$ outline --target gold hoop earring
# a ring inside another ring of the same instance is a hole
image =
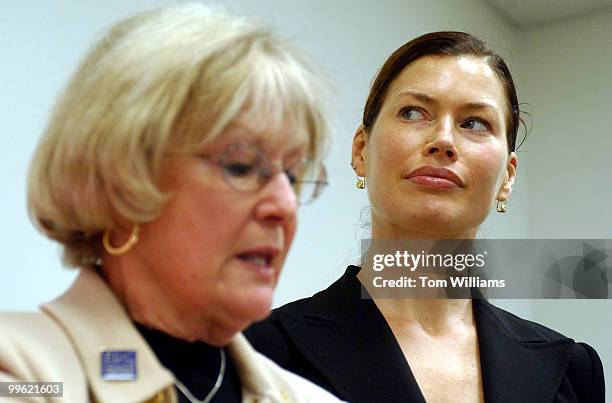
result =
[[[507,209],[507,200],[505,200],[501,201],[497,200],[496,207],[497,212],[502,213],[500,214],[506,213]]]
[[[111,255],[116,256],[121,255],[126,253],[138,242],[139,236],[139,232],[140,228],[138,224],[134,224],[132,230],[128,239],[122,246],[116,247],[112,246],[110,242],[111,229],[105,230],[103,237],[103,246],[107,253]]]

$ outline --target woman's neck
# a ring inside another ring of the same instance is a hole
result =
[[[162,287],[148,275],[148,270],[135,262],[131,262],[123,256],[116,257],[110,256],[105,256],[101,272],[109,286],[132,320],[144,326],[164,333],[175,338],[191,342],[200,341],[215,346],[223,346],[229,343],[233,336],[248,325],[248,323],[238,323],[234,326],[226,326],[224,322],[210,316],[198,315],[196,311],[184,309],[184,306],[170,299]]]
[[[472,301],[468,299],[433,298],[429,299],[405,298],[374,298],[374,302],[391,326],[418,326],[428,333],[433,334],[440,334],[459,325],[474,326],[474,322],[472,310]],[[443,231],[439,229],[431,230],[414,229],[407,227],[392,227],[372,224],[372,247],[376,248],[376,240],[429,240],[476,239],[477,228],[467,228],[451,231]],[[360,281],[365,284],[366,280],[366,273],[360,273]],[[416,273],[409,273],[408,277]]]
[[[475,239],[478,232],[478,227],[460,228],[452,228],[448,225],[443,225],[431,226],[427,228],[421,225],[411,225],[401,226],[395,225],[387,221],[377,219],[376,217],[372,216],[372,239],[396,239],[400,240],[405,239]]]
[[[405,227],[374,225],[373,223],[371,238],[374,239],[393,239],[397,240],[410,239],[430,239],[434,240],[441,239],[475,239],[477,234],[477,228],[471,228],[445,231],[438,228],[429,230],[425,229]]]
[[[472,309],[472,301],[469,299],[374,299],[375,303],[391,327],[395,328],[418,327],[431,336],[442,335],[452,330],[453,332],[460,328],[475,326]]]

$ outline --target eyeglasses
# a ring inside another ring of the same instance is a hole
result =
[[[220,169],[225,183],[233,190],[244,193],[256,192],[265,186],[271,178],[279,172],[283,172],[287,177],[294,191],[299,204],[304,205],[309,203],[318,197],[328,183],[325,169],[322,163],[304,159],[299,160],[287,166],[280,166],[270,163],[259,147],[250,143],[236,143],[227,147],[223,153],[213,155],[196,154],[187,154],[201,159],[210,160],[216,163]]]

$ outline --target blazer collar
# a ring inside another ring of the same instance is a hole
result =
[[[94,269],[83,268],[70,288],[58,298],[41,306],[42,311],[52,317],[63,329],[71,340],[80,359],[96,401],[111,402],[145,401],[174,384],[174,376],[161,365],[154,354],[133,325],[127,314],[105,282]],[[101,354],[102,350],[130,350],[136,352],[137,362],[137,378],[133,381],[106,381],[101,379]]]
[[[418,397],[415,402],[426,403],[396,340],[381,314],[371,299],[361,300],[361,286],[356,277],[359,267],[349,267],[344,275],[326,290],[317,294],[311,299],[302,312],[287,311],[282,308],[276,311],[280,321],[303,355],[323,374],[344,400],[355,402],[365,402],[382,401],[392,403],[406,402],[406,396]],[[367,376],[355,375],[365,371]]]
[[[552,402],[560,386],[569,363],[575,342],[561,335],[554,336],[539,334],[536,325],[515,316],[483,300],[473,300],[473,307],[479,340],[480,358],[485,398],[486,402]]]
[[[59,324],[70,338],[80,359],[96,401],[119,403],[124,402],[143,401],[158,396],[171,401],[177,401],[173,391],[174,377],[172,373],[161,365],[154,353],[134,326],[131,320],[104,280],[92,269],[82,268],[74,283],[63,295],[52,301],[41,306],[42,310]],[[227,347],[239,373],[244,398],[265,399],[278,402],[283,393],[271,377],[269,370],[264,367],[262,359],[241,333],[235,336]],[[104,350],[131,350],[137,353],[137,379],[133,381],[103,381],[100,375],[101,368],[100,353]]]
[[[282,397],[285,393],[272,377],[272,373],[266,368],[264,363],[266,359],[256,352],[246,339],[242,333],[238,333],[232,340],[228,348],[240,375],[243,393],[243,401],[282,401]]]
[[[298,348],[341,394],[345,400],[357,402],[384,401],[389,402],[405,402],[407,396],[413,396],[415,401],[425,403],[424,398],[394,336],[382,315],[372,300],[361,298],[361,285],[356,277],[360,267],[349,266],[344,275],[327,289],[313,296],[302,310],[280,308],[277,312],[278,318]],[[556,338],[545,337],[536,331],[525,321],[492,305],[485,300],[473,300],[473,306],[479,342],[481,367],[486,402],[551,402],[559,387],[568,364],[574,341],[560,335]],[[365,370],[369,376],[352,376]]]

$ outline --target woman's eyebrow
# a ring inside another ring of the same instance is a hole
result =
[[[494,112],[498,112],[498,109],[494,104],[486,102],[468,102],[462,106],[463,109],[470,110],[476,109],[477,110],[487,109],[492,111]]]
[[[398,97],[410,96],[422,102],[435,105],[439,104],[439,101],[435,98],[431,96],[421,92],[412,90],[404,90],[398,94]],[[489,109],[495,112],[499,111],[498,110],[497,106],[493,103],[482,101],[477,101],[475,102],[468,102],[462,105],[462,109],[470,110],[479,109]]]
[[[422,102],[430,104],[438,104],[438,101],[434,98],[424,93],[412,90],[404,90],[398,94],[398,97],[410,96]]]

